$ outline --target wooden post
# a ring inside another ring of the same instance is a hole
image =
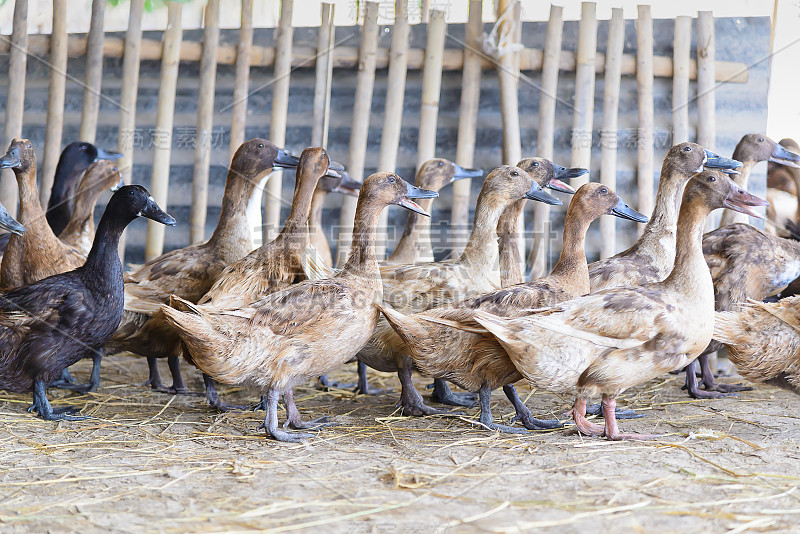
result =
[[[241,19],[236,52],[235,77],[233,95],[231,132],[230,137],[230,158],[232,158],[238,148],[245,140],[246,115],[248,102],[249,80],[253,34],[252,18],[253,0],[242,0]]]
[[[4,142],[2,148],[3,154],[13,138],[21,137],[22,133],[28,39],[27,30],[28,0],[15,0],[8,77],[8,90],[6,104],[6,112],[4,134]],[[17,212],[18,188],[15,175],[11,169],[7,169],[2,172],[2,180],[0,184],[0,202],[6,208],[10,215],[15,216]]]
[[[335,4],[323,3],[321,7],[321,25],[319,29],[318,40],[313,108],[311,146],[318,146],[323,147],[327,145],[330,117],[330,106],[332,75],[332,66],[331,55],[334,45],[335,29],[334,22]]]
[[[44,153],[40,175],[39,197],[42,206],[47,206],[53,183],[56,168],[61,151],[67,65],[66,0],[53,0],[53,24],[51,37],[49,61],[50,65],[49,86]]]
[[[692,18],[688,16],[678,16],[675,20],[673,54],[673,127],[672,144],[689,141],[689,78]]]
[[[596,2],[582,2],[581,19],[579,25],[578,47],[576,57],[575,107],[573,119],[571,166],[575,167],[590,168],[591,164],[591,141],[593,121],[595,77],[595,63],[597,32]],[[588,182],[588,175],[572,179],[571,184],[575,189]]]
[[[709,11],[699,11],[696,30],[697,42],[697,143],[709,150],[714,151],[716,143],[715,95],[715,37],[713,12]],[[716,228],[719,218],[716,213],[712,213],[706,220],[706,232]]]
[[[395,170],[399,146],[402,122],[407,69],[410,26],[408,16],[408,0],[396,0],[395,7],[395,19],[392,29],[392,37],[389,68],[387,75],[387,84],[386,101],[378,161],[378,171]],[[385,259],[388,237],[387,232],[388,210],[383,210],[379,218],[376,257],[380,260]],[[407,177],[410,181],[413,177]]]
[[[638,179],[638,211],[646,215],[652,213],[654,202],[654,149],[653,145],[654,133],[653,74],[653,29],[650,5],[638,5],[637,32],[637,77],[638,113],[639,126],[637,136],[638,165],[637,169]],[[637,225],[640,235],[645,225]]]
[[[606,55],[604,83],[603,118],[601,137],[601,170],[600,181],[612,190],[616,190],[617,147],[618,143],[618,113],[621,79],[621,65],[624,45],[625,31],[625,24],[622,8],[613,8],[610,22]],[[616,254],[616,217],[600,217],[600,258],[607,258]]]
[[[293,0],[282,0],[280,18],[275,39],[275,60],[273,74],[273,96],[270,129],[270,140],[280,147],[284,147],[286,140],[286,131],[288,112],[292,52],[293,28],[291,23],[293,8]],[[265,209],[265,220],[262,229],[262,243],[272,242],[279,230],[282,201],[282,171],[274,171],[266,185],[266,193],[264,201]]]
[[[481,61],[482,15],[482,0],[470,0],[468,20],[465,30],[465,43],[457,144],[455,162],[465,168],[471,168],[474,164],[474,157],[482,71]],[[453,193],[451,213],[450,240],[451,257],[459,257],[463,251],[469,236],[469,214],[472,179],[462,179],[452,183]]]
[[[90,27],[87,43],[85,66],[85,78],[83,96],[83,102],[79,133],[79,140],[94,143],[96,138],[96,132],[102,82],[104,31],[103,25],[105,6],[108,0],[93,0],[92,5]]]
[[[209,167],[210,162],[214,109],[215,83],[217,67],[217,52],[219,41],[219,0],[208,0],[205,9],[203,43],[203,55],[200,63],[196,130],[195,135],[195,145],[192,198],[190,221],[190,243],[204,242],[208,200]]]
[[[181,20],[182,2],[168,2],[168,24],[164,36],[155,130],[153,135],[154,153],[151,178],[150,191],[155,200],[162,208],[167,209],[167,204],[174,111],[182,34]],[[145,249],[145,259],[148,261],[162,254],[164,241],[164,225],[149,220]]]
[[[375,2],[366,2],[364,20],[362,28],[357,77],[354,99],[354,105],[349,146],[348,169],[352,177],[360,181],[363,179],[367,145],[369,123],[375,76],[376,53],[378,38],[378,18],[379,4]],[[345,196],[343,200],[340,215],[336,265],[341,267],[346,261],[350,248],[356,203],[356,197]]]
[[[541,81],[537,145],[537,156],[552,160],[554,156],[555,119],[559,64],[561,52],[563,28],[563,7],[551,4],[549,20],[546,31]],[[534,211],[534,237],[529,262],[531,266],[531,273],[530,278],[534,280],[545,276],[548,272],[548,261],[550,246],[549,236],[550,232],[550,206],[540,203],[536,203]]]
[[[120,119],[118,137],[118,147],[122,155],[118,163],[118,167],[126,184],[131,184],[133,164],[133,156],[136,140],[142,137],[137,135],[135,130],[141,48],[141,29],[144,0],[131,0],[127,31],[125,36],[120,103]],[[120,238],[119,251],[121,260],[124,264],[126,241],[126,231]]]

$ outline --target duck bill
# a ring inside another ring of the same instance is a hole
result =
[[[273,168],[296,168],[299,164],[299,157],[292,154],[290,152],[283,149],[278,149],[278,153],[274,161]]]
[[[742,174],[737,170],[735,169],[719,169],[719,171],[724,173],[730,176],[734,176]]]
[[[647,223],[649,219],[644,215],[628,206],[622,199],[619,199],[617,205],[612,209],[610,214],[623,219],[632,220],[641,223]]]
[[[485,172],[481,169],[465,168],[458,165],[454,163],[455,172],[451,182],[462,179],[473,178],[481,178]]]
[[[332,160],[330,160],[329,166],[325,176],[336,178],[341,178],[342,174],[345,170],[345,166],[342,164]]]
[[[571,194],[575,194],[576,190],[572,187],[564,182],[556,178],[552,178],[547,185],[549,188],[562,193]]]
[[[800,155],[792,152],[779,144],[777,144],[772,154],[768,160],[785,166],[796,168],[800,168]]]
[[[111,192],[115,192],[125,185],[125,183],[122,177],[120,176],[119,182],[112,187],[110,189]]]
[[[736,169],[743,166],[742,162],[732,159],[722,157],[715,153],[705,149],[705,159],[699,171],[700,172],[703,167],[715,169]]]
[[[337,186],[332,191],[353,196],[358,196],[362,183],[352,178],[347,171],[343,170],[341,172],[341,179]]]
[[[767,206],[770,204],[765,200],[760,198],[736,186],[727,196],[723,204],[725,208],[740,212],[752,217],[760,218],[764,218],[763,216],[754,212],[747,208],[752,207]]]
[[[582,176],[589,173],[589,170],[584,168],[568,168],[554,164],[555,170],[554,178],[559,180],[563,180],[575,178]],[[570,187],[572,194],[576,191]]]
[[[525,198],[545,203],[551,205],[563,205],[562,201],[554,197],[542,189],[539,185],[534,182],[531,188],[524,196]]]
[[[107,151],[101,148],[96,147],[97,155],[94,161],[103,160],[103,159],[108,160],[118,159],[122,157],[123,153],[111,151]]]
[[[18,147],[11,147],[0,159],[0,169],[7,168],[15,168],[21,166],[21,160]]]
[[[4,229],[12,233],[21,236],[25,232],[25,228],[17,221],[12,217],[9,214],[4,207],[0,204],[0,228]]]
[[[147,204],[144,209],[140,212],[140,216],[144,217],[168,226],[176,226],[176,220],[171,216],[159,207],[154,198],[150,196]]]
[[[425,216],[430,217],[430,214],[426,212],[423,208],[411,199],[426,199],[435,198],[439,196],[437,192],[419,188],[406,182],[407,191],[403,198],[398,203],[398,205]]]

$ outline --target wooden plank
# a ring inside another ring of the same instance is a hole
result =
[[[231,160],[239,146],[245,142],[246,117],[249,91],[249,80],[253,35],[252,15],[253,7],[253,0],[242,0],[241,19],[235,56],[235,72],[233,96],[233,103],[231,108],[232,114],[229,154]],[[219,53],[217,59],[219,64]]]
[[[281,5],[281,13],[276,35],[276,53],[273,73],[273,80],[272,109],[270,127],[270,140],[280,147],[284,147],[286,140],[286,130],[288,113],[293,33],[292,21],[293,0],[282,0]],[[275,170],[267,182],[265,190],[266,194],[264,199],[265,219],[262,228],[262,242],[267,243],[273,241],[280,229],[280,219],[282,203],[283,171]]]
[[[465,42],[457,144],[455,162],[465,168],[473,168],[482,72],[481,62],[482,14],[482,0],[470,0],[468,20],[465,30]],[[462,179],[452,183],[453,195],[451,212],[450,241],[451,257],[459,257],[463,251],[470,233],[470,221],[469,214],[472,179]]]
[[[408,0],[396,0],[395,7],[395,19],[392,29],[391,56],[387,78],[386,102],[378,160],[378,171],[395,171],[400,141],[406,80],[410,29],[408,15]],[[390,210],[382,210],[378,225],[378,236],[376,246],[376,256],[379,260],[384,259],[386,255],[388,214]]]
[[[445,11],[431,10],[429,14],[425,60],[422,76],[420,120],[418,135],[416,169],[421,168],[422,164],[436,156],[436,137],[442,73],[441,68],[446,30]]]
[[[49,60],[50,68],[46,126],[45,135],[44,155],[41,164],[39,197],[42,206],[47,206],[53,183],[56,168],[61,152],[65,96],[67,59],[66,0],[53,0],[53,26]]]
[[[618,133],[618,113],[621,79],[621,60],[624,46],[625,30],[625,24],[622,8],[613,8],[609,26],[604,82],[603,119],[601,137],[601,172],[600,181],[611,189],[616,190],[617,155]],[[616,254],[616,217],[600,217],[600,258],[607,258]]]
[[[688,16],[680,16],[675,19],[673,54],[673,64],[674,68],[673,79],[673,144],[689,141],[689,68],[690,62],[692,18]]]
[[[716,143],[715,92],[715,48],[714,19],[712,11],[698,11],[696,32],[697,36],[697,143],[707,149],[714,151]],[[716,213],[712,213],[706,220],[706,230],[710,231],[717,227],[717,223],[720,219]]]
[[[205,8],[204,21],[203,56],[200,63],[194,161],[192,199],[190,218],[190,243],[197,243],[205,240],[205,231],[208,203],[209,173],[214,110],[214,102],[217,65],[216,59],[220,33],[219,26],[219,0],[209,0]]]
[[[591,164],[591,139],[593,122],[594,102],[596,41],[597,37],[596,3],[592,2],[583,2],[579,27],[575,89],[575,107],[573,119],[571,166],[575,167],[590,168]],[[588,175],[572,179],[571,185],[576,188],[588,182]]]
[[[652,212],[654,203],[654,153],[653,140],[654,136],[653,69],[652,65],[653,51],[653,27],[650,5],[638,5],[637,33],[637,76],[638,124],[637,147],[638,163],[637,167],[638,189],[638,212],[648,215]],[[640,235],[644,228],[644,225],[636,225]]]
[[[560,52],[561,52],[563,29],[563,7],[551,4],[549,20],[547,25],[541,82],[537,143],[537,156],[553,160],[554,154],[555,120]],[[529,261],[531,268],[530,279],[539,279],[548,273],[548,259],[550,251],[550,206],[542,203],[534,203],[534,236]]]
[[[150,191],[158,205],[166,209],[168,196],[170,163],[173,123],[177,81],[179,69],[179,54],[182,31],[181,21],[182,3],[171,1],[168,5],[168,26],[164,34],[164,38],[156,118]],[[162,254],[163,250],[165,225],[149,220],[145,248],[145,259],[148,261]]]
[[[21,137],[22,132],[26,72],[26,64],[28,49],[27,22],[28,8],[28,0],[16,0],[13,15],[13,26],[11,38],[9,45],[11,49],[9,61],[8,82],[4,135],[3,154],[13,138]],[[12,217],[17,214],[18,188],[15,175],[11,169],[2,170],[2,180],[0,184],[0,201]]]
[[[330,59],[334,45],[335,29],[334,22],[335,4],[323,3],[321,7],[321,25],[319,29],[318,38],[314,96],[312,112],[312,123],[311,146],[325,147],[327,144],[330,119],[330,107],[332,76],[332,63]]]
[[[94,143],[96,138],[96,131],[102,83],[103,53],[103,43],[105,35],[103,27],[105,7],[107,0],[92,0],[90,28],[87,43],[85,65],[85,74],[82,111],[79,132],[79,140]]]
[[[363,180],[372,99],[375,77],[375,55],[378,39],[378,20],[379,4],[375,2],[366,2],[361,37],[358,72],[354,97],[354,105],[349,146],[348,169],[352,177],[360,181]],[[338,267],[343,266],[348,256],[352,239],[352,231],[357,199],[346,195],[343,199],[340,215],[336,263]]]

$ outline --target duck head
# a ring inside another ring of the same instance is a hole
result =
[[[36,168],[36,159],[32,144],[29,140],[14,138],[11,142],[7,151],[0,159],[0,169],[7,168],[12,168],[17,173],[32,168]]]
[[[59,160],[58,166],[71,175],[75,173],[81,173],[87,169],[93,163],[100,160],[111,160],[120,158],[122,154],[118,152],[110,151],[105,150],[91,143],[85,142],[74,142],[67,145],[61,153]]]
[[[648,222],[648,218],[629,206],[610,188],[603,184],[591,182],[580,187],[571,201],[569,207],[570,211],[577,209],[589,220],[593,220],[605,214],[644,223]]]
[[[744,135],[737,145],[733,155],[736,160],[752,162],[767,161],[790,167],[800,168],[800,155],[792,152],[763,134],[752,133]]]
[[[362,183],[354,179],[345,169],[339,172],[341,178],[334,178],[326,175],[321,178],[318,185],[319,188],[327,193],[334,192],[354,196],[358,196]]]
[[[419,199],[438,198],[438,192],[422,189],[405,181],[399,176],[391,172],[378,172],[368,177],[361,186],[359,199],[367,198],[379,205],[385,206],[392,205],[398,205],[425,216],[431,216],[413,200]]]
[[[106,212],[111,213],[120,220],[129,222],[138,217],[144,217],[168,226],[175,226],[176,220],[160,208],[155,200],[145,188],[139,185],[127,185],[118,189],[111,198],[106,207]]]
[[[240,145],[233,157],[230,168],[238,174],[252,178],[259,177],[275,168],[296,168],[299,163],[299,158],[287,151],[278,147],[270,141],[260,138],[254,138]]]
[[[21,235],[25,232],[25,228],[9,214],[5,208],[0,203],[0,228],[4,229],[14,234]]]
[[[519,161],[516,166],[526,170],[542,188],[548,187],[556,191],[569,194],[575,194],[575,189],[563,181],[569,179],[578,177],[589,173],[588,169],[578,168],[568,168],[557,165],[547,159],[538,157],[531,157]]]
[[[723,170],[733,170],[742,167],[742,163],[732,159],[722,157],[704,148],[699,144],[690,142],[685,142],[673,146],[666,155],[662,167],[661,175],[662,179],[672,177],[689,177],[700,171],[705,167]]]
[[[528,172],[519,167],[507,165],[503,165],[494,169],[485,179],[481,194],[485,194],[494,202],[501,204],[506,204],[523,199],[530,199],[553,205],[561,205],[562,202],[545,191]]]
[[[416,176],[415,185],[425,190],[437,191],[456,180],[468,178],[479,178],[483,176],[483,170],[462,167],[449,160],[442,158],[434,158],[423,163]]]
[[[103,189],[108,189],[113,192],[115,192],[125,185],[117,165],[111,161],[103,159],[95,162],[88,168],[81,183],[81,187],[84,187],[83,183],[86,182],[88,187],[92,187],[97,186]]]
[[[767,206],[768,202],[746,191],[740,187],[723,172],[712,170],[706,170],[693,176],[687,185],[684,194],[684,203],[693,201],[697,197],[701,198],[710,211],[721,208],[727,208],[754,217],[762,218],[761,216],[751,211],[749,207]]]

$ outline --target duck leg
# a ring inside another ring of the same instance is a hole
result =
[[[367,374],[367,365],[359,360],[357,363],[358,381],[354,391],[359,395],[380,395],[393,392],[393,390],[389,388],[372,388],[369,384]]]
[[[203,372],[203,377],[205,389],[206,402],[210,407],[215,409],[220,412],[241,411],[248,409],[248,406],[229,404],[224,402],[220,399],[215,387],[214,381],[211,377],[204,373]]]
[[[703,386],[708,391],[715,391],[727,393],[745,391],[750,391],[754,388],[740,384],[728,384],[720,383],[715,381],[714,374],[710,366],[709,355],[704,353],[697,358],[699,359]]]
[[[81,410],[77,407],[71,406],[53,409],[46,396],[46,384],[41,380],[34,380],[33,404],[28,408],[28,412],[36,411],[41,419],[54,421],[67,420],[75,421],[88,419],[88,416],[71,415]]]
[[[697,399],[716,399],[733,396],[737,395],[734,393],[729,393],[718,391],[713,391],[701,390],[699,387],[696,372],[697,360],[693,360],[690,364],[685,367],[686,382],[683,389],[686,389],[690,397]]]
[[[441,404],[466,407],[471,407],[475,405],[477,400],[476,395],[472,393],[454,393],[446,382],[446,381],[440,378],[435,378],[433,383],[425,387],[433,390],[431,399]]]
[[[60,379],[50,384],[50,387],[53,387],[72,390],[83,394],[97,391],[100,379],[100,367],[103,355],[103,349],[101,348],[92,352],[93,364],[89,382],[85,384],[75,384],[67,369],[62,372]]]
[[[573,408],[570,412],[572,416],[576,426],[581,434],[593,436],[602,436],[604,432],[604,426],[589,422],[586,418],[587,406],[587,402],[585,398],[578,397],[575,401]]]
[[[624,420],[627,419],[639,419],[645,417],[645,415],[637,413],[633,410],[616,410],[615,415],[616,419]],[[587,406],[586,410],[586,414],[595,416],[604,417],[604,409],[602,404],[598,403],[593,405]]]
[[[617,424],[615,415],[616,405],[616,398],[604,394],[602,402],[604,411],[609,416],[605,418],[605,425],[604,434],[608,439],[613,441],[630,439],[633,440],[647,440],[658,439],[661,435],[653,434],[620,433]]]
[[[516,414],[512,420],[522,422],[525,427],[530,430],[537,430],[561,428],[563,426],[559,420],[545,420],[534,418],[529,410],[519,397],[514,386],[510,384],[503,386],[503,391],[516,410]]]
[[[422,397],[415,387],[412,380],[412,369],[405,367],[398,369],[398,376],[401,383],[401,394],[399,403],[397,405],[401,410],[404,415],[417,416],[451,413],[446,410],[442,410],[431,407],[424,404]]]
[[[321,387],[325,388],[348,389],[355,387],[357,385],[354,383],[342,383],[335,381],[329,379],[327,374],[318,377],[318,383]]]
[[[317,430],[324,427],[338,425],[334,422],[329,422],[327,415],[310,421],[303,421],[300,413],[294,401],[292,388],[288,388],[283,394],[284,402],[286,406],[287,415],[287,419],[283,426],[285,428],[289,427],[296,430],[303,429],[310,429]]]
[[[150,386],[152,390],[164,392],[166,389],[163,385],[157,363],[157,359],[155,357],[147,356],[147,361],[149,369],[149,377],[147,381],[142,384],[142,386]]]
[[[507,433],[520,434],[527,434],[527,430],[522,428],[513,427],[494,423],[491,411],[491,388],[487,385],[482,385],[479,391],[479,400],[480,408],[479,425],[488,429]]]
[[[264,423],[259,426],[259,430],[263,428],[268,436],[279,441],[290,442],[302,442],[303,439],[308,439],[315,436],[309,433],[301,433],[289,432],[278,427],[278,401],[280,397],[280,391],[276,388],[270,388],[266,396],[265,406],[266,410]]]

